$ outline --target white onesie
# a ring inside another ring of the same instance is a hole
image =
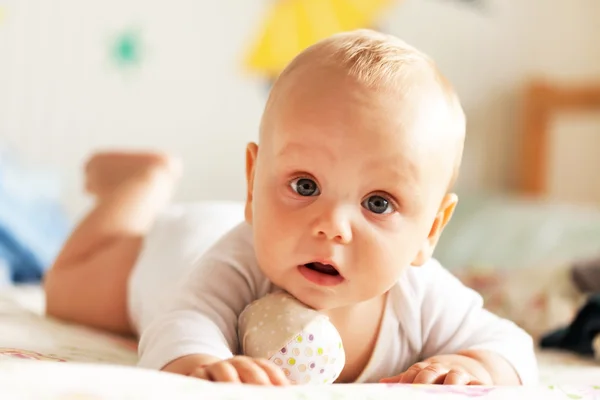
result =
[[[172,209],[161,218],[146,240],[144,249],[130,279],[129,305],[132,322],[141,334],[139,366],[158,370],[174,359],[191,354],[206,354],[226,359],[238,353],[237,323],[239,315],[249,303],[277,289],[260,271],[254,255],[251,228],[242,221],[243,209],[241,204],[212,203]],[[484,309],[481,296],[463,285],[434,259],[421,268],[407,268],[405,273],[389,294],[381,328],[373,355],[357,382],[368,383],[399,374],[417,361],[436,355],[449,354],[466,349],[487,349],[501,354],[513,365],[523,384],[536,384],[538,373],[532,338],[510,321],[501,319]],[[221,239],[216,239],[232,227]]]

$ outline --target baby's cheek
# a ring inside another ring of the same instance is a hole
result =
[[[353,280],[357,285],[357,289],[364,293],[363,297],[370,297],[384,293],[399,280],[404,270],[409,267],[410,261],[405,257],[395,257],[390,253],[398,250],[387,251],[383,247],[373,248],[367,252],[362,252],[362,256],[357,267],[359,273],[355,276]]]
[[[289,218],[290,212],[286,210],[285,205],[274,199],[264,199],[264,200],[255,205],[255,224],[257,232],[255,233],[260,237],[271,242],[276,241],[286,233],[290,217]]]
[[[286,242],[282,234],[272,234],[267,224],[261,232],[255,229],[254,242],[255,255],[259,266],[264,275],[272,282],[278,286],[285,288],[287,286],[280,286],[286,282],[282,282],[284,276],[292,261],[289,255],[291,253],[289,246]]]
[[[399,278],[395,275],[387,274],[383,273],[375,274],[372,273],[360,280],[360,284],[356,286],[358,286],[362,293],[361,298],[365,300],[378,296],[386,292],[397,282]]]
[[[385,266],[385,275],[399,277],[405,269],[413,263],[420,251],[423,243],[426,243],[427,236],[420,237],[411,230],[404,227],[399,231],[378,240],[379,244],[381,264]]]

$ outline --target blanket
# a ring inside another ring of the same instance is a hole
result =
[[[59,200],[57,184],[50,175],[36,171],[30,171],[0,151],[0,283],[32,283],[40,281],[46,269],[52,262],[70,229],[69,222]]]

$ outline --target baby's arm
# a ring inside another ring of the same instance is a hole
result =
[[[506,385],[522,385],[535,383],[537,379],[537,365],[532,338],[512,322],[502,319],[484,309],[481,296],[465,286],[435,261],[423,267],[432,269],[423,272],[427,283],[422,292],[421,323],[422,352],[420,361],[398,376],[383,381],[387,382]]]
[[[235,357],[239,347],[237,332],[238,317],[242,310],[259,295],[266,291],[267,282],[257,270],[248,267],[240,262],[240,249],[230,249],[230,252],[208,254],[197,265],[176,294],[171,304],[141,333],[139,366],[212,380],[260,383],[283,383],[285,379],[280,370],[273,365],[244,357]]]
[[[201,260],[178,290],[165,310],[141,332],[139,347],[140,356],[139,365],[150,369],[170,369],[174,372],[188,374],[193,363],[198,368],[205,361],[219,360],[231,358],[238,346],[236,331],[236,317],[247,302],[251,301],[252,294],[242,274],[236,273],[235,269],[216,260],[212,260],[209,256],[207,260]]]

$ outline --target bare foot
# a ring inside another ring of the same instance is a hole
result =
[[[138,180],[151,180],[159,176],[168,180],[173,184],[177,182],[181,176],[182,170],[182,165],[180,160],[164,154],[158,153],[126,152],[100,152],[93,155],[85,165],[86,183],[86,191],[100,199],[110,195],[118,188]]]

